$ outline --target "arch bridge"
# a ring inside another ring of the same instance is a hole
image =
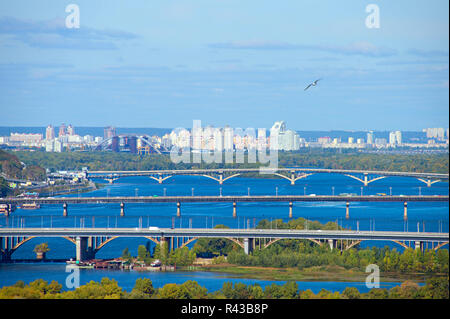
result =
[[[381,171],[361,170],[331,169],[299,168],[279,168],[275,169],[255,168],[230,168],[226,169],[193,169],[171,170],[126,171],[85,171],[86,178],[97,178],[106,180],[112,183],[116,180],[122,177],[141,176],[146,176],[156,181],[161,184],[166,180],[176,175],[185,175],[202,176],[216,181],[221,185],[226,181],[230,179],[241,175],[250,173],[257,174],[261,173],[274,175],[290,181],[290,185],[295,185],[296,181],[307,177],[314,174],[341,174],[358,181],[367,186],[371,183],[384,178],[392,176],[410,177],[418,180],[424,183],[429,187],[435,183],[442,181],[448,181],[450,174],[407,172]]]
[[[145,228],[5,228],[0,230],[0,242],[2,262],[10,259],[13,252],[30,240],[37,237],[63,237],[76,245],[76,260],[93,259],[98,251],[111,241],[120,237],[143,237],[162,245],[169,245],[169,250],[174,248],[174,244],[178,247],[184,247],[198,238],[223,238],[231,240],[243,248],[246,254],[251,253],[255,246],[255,242],[266,247],[281,239],[308,239],[320,245],[328,243],[331,249],[337,248],[348,249],[365,240],[380,241],[392,241],[406,248],[410,246],[406,243],[414,242],[414,249],[423,249],[425,244],[430,244],[433,249],[441,248],[449,243],[449,233],[415,232],[372,231],[326,230],[256,229],[194,229],[190,228],[168,229],[160,229],[155,227]]]

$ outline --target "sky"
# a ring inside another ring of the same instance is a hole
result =
[[[80,1],[16,0],[0,2],[0,126],[57,126],[61,123],[84,126],[192,128],[193,120],[200,120],[203,126],[254,128],[270,128],[275,121],[284,120],[288,128],[298,130],[393,130],[418,131],[428,127],[449,127],[449,2],[445,0],[414,1],[390,0],[309,1],[289,0],[282,1],[252,0]],[[66,18],[72,13],[65,10],[70,3],[79,7],[79,28],[66,28]],[[365,12],[368,4],[375,4],[379,10],[379,28],[367,28],[366,20],[374,15],[373,11]],[[318,85],[303,91],[309,83],[320,78]]]

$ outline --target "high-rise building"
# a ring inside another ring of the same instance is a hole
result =
[[[52,125],[48,125],[46,129],[46,140],[53,140],[55,138],[55,134],[54,129]]]
[[[57,140],[55,140],[54,143],[53,151],[56,152],[62,152],[63,148],[63,143]]]
[[[70,137],[71,136],[75,135],[75,131],[73,126],[70,124],[69,125],[67,128],[67,133]]]
[[[398,145],[402,144],[402,135],[401,131],[395,131],[396,141],[396,142]]]
[[[265,149],[267,145],[266,140],[266,129],[264,128],[259,128],[257,132],[257,149],[260,150]]]
[[[234,135],[233,128],[232,128],[227,125],[224,129],[224,150],[228,152],[233,151],[234,137]]]
[[[289,151],[298,150],[300,147],[300,140],[298,135],[295,131],[291,130],[286,130],[286,125],[284,121],[277,121],[272,127],[270,131],[270,149],[275,150],[280,150]]]
[[[367,134],[367,144],[372,145],[370,144],[374,144],[374,141],[375,139],[373,131],[369,131]]]
[[[397,138],[396,137],[396,133],[394,132],[390,132],[389,135],[389,144],[391,145],[395,145],[396,143]]]
[[[66,126],[63,122],[59,128],[59,133],[58,135],[59,137],[64,136],[68,133],[66,131]]]
[[[224,144],[223,131],[222,129],[216,128],[214,131],[213,135],[214,137],[214,150],[222,152],[224,148]]]
[[[128,146],[130,150],[130,153],[135,154],[137,154],[137,136],[133,136],[135,135],[129,137],[127,143],[128,141]]]
[[[117,136],[113,136],[112,139],[112,143],[111,150],[114,152],[119,152],[120,147],[119,144],[120,140],[119,142],[119,137]]]
[[[279,145],[279,136],[280,134],[285,132],[286,128],[286,125],[284,121],[276,121],[270,130],[270,149],[275,150],[280,150]]]
[[[109,138],[111,138],[118,135],[116,133],[116,129],[115,127],[109,126],[104,129],[104,138],[105,140]]]
[[[201,126],[194,126],[192,130],[192,146],[193,150],[201,150],[202,148],[203,134],[203,130]]]

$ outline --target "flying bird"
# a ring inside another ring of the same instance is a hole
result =
[[[304,91],[305,91],[312,86],[316,86],[318,81],[322,79],[318,79],[314,81],[305,88]]]

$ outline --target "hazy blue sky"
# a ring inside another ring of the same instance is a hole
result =
[[[0,1],[0,126],[45,126],[49,124],[71,123],[76,126],[165,127],[192,127],[192,119],[201,120],[203,125],[268,128],[277,120],[285,120],[289,128],[300,130],[329,130],[334,129],[357,130],[420,130],[426,127],[449,127],[449,33],[448,0],[410,1],[391,0],[347,1],[183,0],[147,1],[29,1]],[[65,28],[66,6],[72,2],[80,7],[80,29]],[[380,29],[366,28],[366,5],[376,3],[380,9]],[[304,91],[304,87],[315,78],[323,78],[317,87]]]

